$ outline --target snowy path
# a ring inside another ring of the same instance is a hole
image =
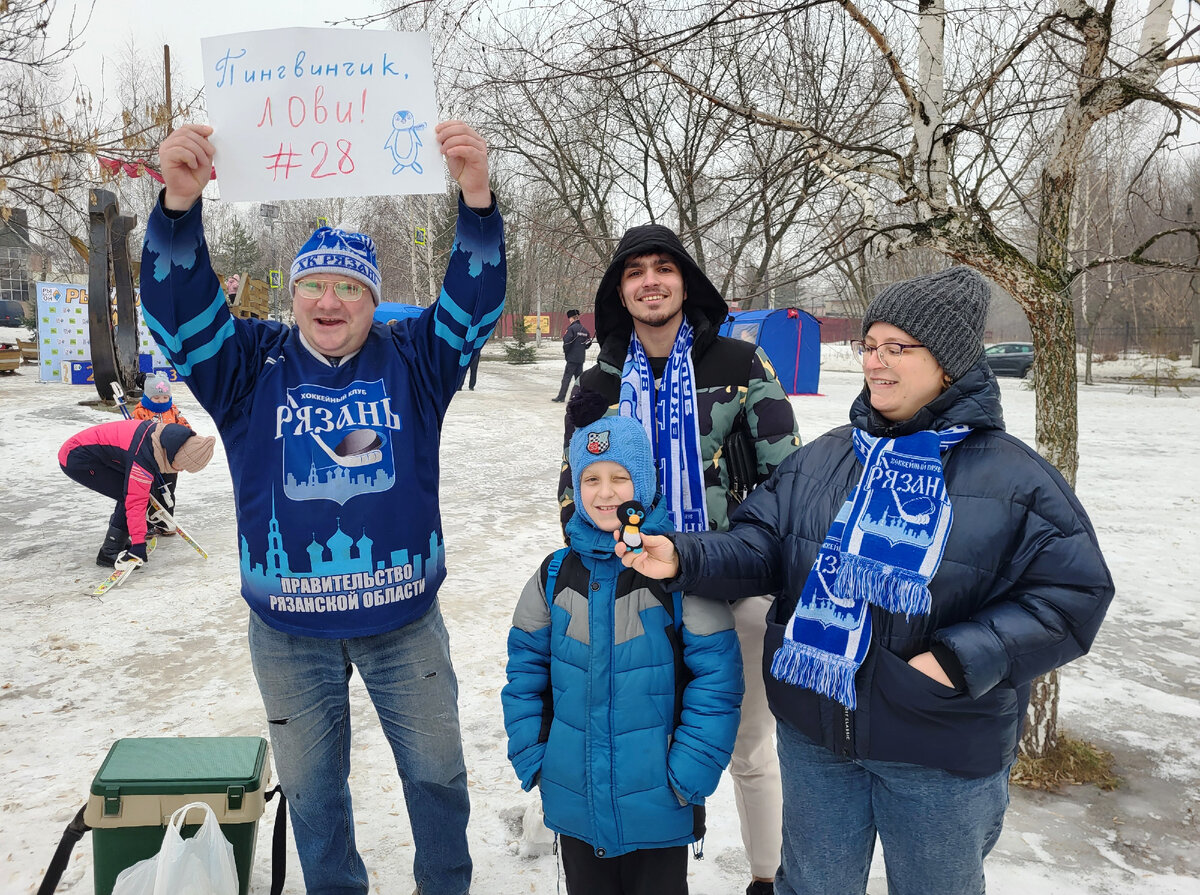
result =
[[[199,477],[182,476],[179,516],[213,556],[207,563],[177,539],[164,541],[148,567],[104,600],[87,595],[100,570],[92,563],[111,503],[71,483],[57,468],[56,449],[71,433],[112,416],[76,402],[95,396],[83,388],[42,385],[30,367],[18,376],[0,377],[0,455],[8,472],[0,486],[0,601],[5,617],[0,647],[0,892],[34,893],[65,825],[86,798],[92,777],[113,739],[125,736],[265,735],[265,725],[245,646],[246,609],[237,595],[236,548],[229,477],[222,452]],[[1065,670],[1061,725],[1115,753],[1127,786],[1112,794],[1083,787],[1058,796],[1015,791],[1005,831],[988,865],[989,891],[1041,893],[1200,893],[1200,604],[1194,592],[1200,573],[1200,484],[1195,445],[1200,443],[1200,407],[1191,397],[1108,384],[1081,390],[1081,497],[1094,519],[1120,591],[1093,654]],[[485,359],[476,392],[460,392],[446,421],[442,454],[443,511],[450,577],[441,595],[456,664],[473,807],[470,831],[478,894],[557,891],[555,859],[516,856],[520,816],[534,796],[520,792],[507,761],[499,703],[507,631],[516,595],[543,555],[559,544],[555,492],[560,456],[562,405],[550,403],[563,368],[558,345],[548,345],[538,365],[516,367]],[[411,840],[401,790],[369,702],[355,678],[353,776],[359,844],[379,894],[411,891]],[[730,895],[743,891],[748,877],[727,777],[710,803],[705,861],[691,863],[692,895]],[[823,396],[792,399],[806,440],[842,422],[860,380],[835,358],[822,373]],[[1033,394],[1016,380],[1001,380],[1010,432],[1033,439]],[[79,843],[59,892],[91,893],[91,841]],[[269,820],[261,823],[252,893],[269,891]],[[212,432],[211,423],[181,386],[175,398],[200,430]],[[303,891],[293,851],[287,893]],[[877,860],[869,892],[883,895],[883,867]]]

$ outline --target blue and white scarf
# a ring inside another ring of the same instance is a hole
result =
[[[645,351],[636,334],[632,335],[622,374],[619,409],[620,415],[632,417],[642,425],[653,447],[660,489],[674,529],[683,532],[707,531],[708,524],[692,359],[693,329],[685,317],[681,324],[662,376],[662,383],[652,407],[652,398],[655,394],[654,375]]]
[[[906,615],[928,615],[931,600],[928,585],[940,564],[952,522],[952,508],[946,492],[941,455],[968,437],[971,427],[958,426],[940,432],[924,431],[893,439],[877,438],[855,429],[854,449],[864,469],[857,487],[840,509],[820,548],[782,642],[774,656],[770,673],[778,680],[811,689],[853,710],[856,706],[854,678],[868,651],[871,637],[871,605]]]

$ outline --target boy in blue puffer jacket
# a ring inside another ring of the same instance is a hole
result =
[[[546,825],[558,835],[569,895],[687,895],[687,846],[704,836],[704,799],[715,790],[735,743],[743,685],[740,654],[731,611],[726,603],[684,596],[623,567],[613,550],[619,505],[633,499],[649,508],[640,530],[657,535],[672,530],[665,508],[658,502],[652,449],[641,425],[629,417],[606,417],[574,432],[569,449],[578,511],[566,525],[571,547],[547,557],[521,593],[508,640],[507,684],[502,693],[509,757],[525,790],[540,787]]]

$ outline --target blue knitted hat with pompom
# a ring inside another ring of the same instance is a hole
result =
[[[634,498],[648,508],[653,504],[657,489],[657,478],[651,445],[641,424],[630,417],[608,415],[577,430],[570,439],[569,454],[575,493],[579,493],[581,476],[587,466],[600,461],[610,461],[618,463],[628,471],[634,484]]]

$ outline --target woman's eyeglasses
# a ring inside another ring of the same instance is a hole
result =
[[[926,347],[919,344],[907,344],[892,342],[885,342],[874,346],[868,345],[863,340],[851,340],[849,344],[855,356],[860,362],[864,360],[866,356],[874,352],[884,366],[890,368],[892,364],[900,359],[906,349],[916,349]]]

